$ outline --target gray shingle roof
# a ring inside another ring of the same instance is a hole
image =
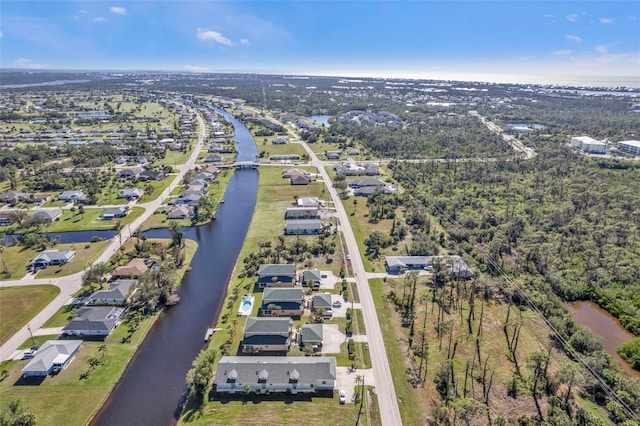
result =
[[[304,298],[304,292],[302,288],[265,288],[263,294],[263,305],[266,304],[276,302],[301,302]]]
[[[322,308],[323,309],[332,308],[331,294],[327,293],[320,293],[322,294],[318,294],[314,295],[313,300],[313,305],[314,309]]]
[[[318,343],[318,342],[322,343],[323,339],[323,324],[304,324],[302,327],[302,343]]]
[[[247,384],[258,384],[260,377],[260,372],[264,370],[267,372],[267,381],[274,384],[281,383],[288,384],[291,380],[300,383],[316,383],[323,380],[332,381],[336,379],[336,357],[233,357],[225,356],[218,362],[214,383],[218,384],[230,382],[235,382],[236,386],[241,387]]]
[[[292,322],[290,318],[274,318],[248,317],[245,326],[245,334],[249,333],[256,334],[281,334],[288,335],[292,326]]]

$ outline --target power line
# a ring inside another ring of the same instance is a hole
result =
[[[633,411],[624,401],[620,399],[604,380],[592,367],[588,365],[581,355],[576,352],[569,343],[545,317],[531,300],[526,292],[511,279],[492,257],[488,255],[482,246],[478,244],[474,237],[469,232],[467,229],[454,219],[441,207],[436,203],[425,193],[423,193],[424,198],[443,215],[445,219],[462,231],[462,236],[479,251],[483,257],[499,274],[507,283],[518,291],[531,311],[535,313],[547,326],[554,334],[557,340],[561,342],[564,350],[569,354],[593,376],[607,395],[617,403],[618,403],[627,416],[632,419],[640,422],[640,416]],[[416,189],[418,188],[417,182],[402,169],[403,176],[413,184]],[[394,169],[394,174],[398,172],[397,163]]]

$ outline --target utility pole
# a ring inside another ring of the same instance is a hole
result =
[[[30,327],[30,325],[28,322],[27,327],[32,341],[32,345],[35,346],[35,340]]]

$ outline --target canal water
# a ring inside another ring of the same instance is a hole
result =
[[[203,341],[206,330],[217,319],[226,295],[228,283],[252,217],[257,194],[258,174],[257,170],[238,170],[231,179],[224,195],[225,203],[221,205],[215,221],[203,226],[184,229],[185,236],[198,242],[198,250],[191,264],[192,269],[185,276],[179,292],[181,299],[178,304],[163,311],[124,373],[119,383],[91,424],[96,425],[166,425],[174,423],[179,413],[181,402],[186,392],[185,376],[197,354],[204,346]],[[254,160],[257,152],[254,140],[244,125],[228,113],[216,109],[235,127],[235,137],[237,141],[238,161]],[[150,237],[168,236],[167,230],[155,230],[145,233]]]
[[[617,319],[594,303],[589,301],[580,301],[568,303],[568,308],[575,322],[580,325],[589,327],[594,334],[602,337],[604,350],[627,372],[631,375],[636,377],[640,377],[640,372],[634,369],[616,352],[616,348],[625,342],[634,338],[634,335],[622,327]]]

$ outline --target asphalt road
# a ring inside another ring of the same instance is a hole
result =
[[[83,271],[78,273],[56,279],[34,279],[7,281],[0,282],[0,287],[32,285],[39,284],[49,284],[56,285],[61,291],[58,296],[17,332],[0,347],[0,360],[12,359],[16,354],[17,348],[25,342],[30,337],[28,325],[34,333],[61,308],[70,301],[75,293],[81,289]],[[204,144],[206,133],[205,123],[200,113],[196,112],[200,130],[197,144],[187,162],[181,165],[177,166],[178,174],[160,196],[154,200],[136,206],[145,208],[145,212],[130,224],[123,227],[118,235],[114,236],[111,242],[94,263],[107,262],[149,217],[161,206],[163,202],[181,182],[186,172],[195,167],[197,158]]]
[[[362,308],[363,319],[366,325],[369,350],[371,358],[376,391],[381,419],[383,425],[401,425],[402,421],[396,395],[383,338],[375,306],[368,282],[367,275],[362,260],[355,236],[353,232],[346,212],[336,190],[333,186],[329,175],[325,169],[326,163],[318,159],[316,155],[307,144],[301,141],[302,145],[311,159],[310,164],[318,169],[325,183],[336,209],[336,213],[351,259],[350,263],[353,270]],[[274,118],[269,117],[289,130],[289,134],[299,140],[299,136],[288,127]]]

